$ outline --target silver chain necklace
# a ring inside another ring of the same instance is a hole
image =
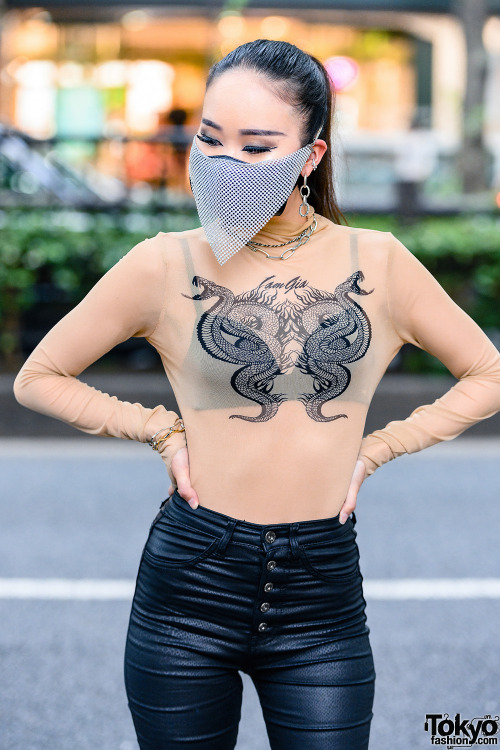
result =
[[[268,244],[256,242],[251,240],[245,245],[255,252],[261,252],[266,255],[267,258],[272,259],[285,260],[291,257],[298,248],[309,241],[309,240],[317,226],[317,221],[315,217],[315,213],[313,213],[313,221],[307,228],[302,231],[300,235],[285,242],[277,244]],[[298,243],[292,248],[288,248],[280,255],[271,255],[261,248],[266,247],[273,248],[282,247],[291,244],[293,241]]]

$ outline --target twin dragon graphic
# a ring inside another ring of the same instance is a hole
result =
[[[286,395],[272,392],[276,378],[294,367],[312,378],[312,392],[300,394],[298,398],[304,405],[308,416],[315,421],[326,422],[348,417],[345,413],[326,417],[322,412],[323,405],[346,391],[352,376],[347,366],[365,356],[370,344],[372,332],[370,321],[362,307],[350,295],[367,295],[374,292],[361,289],[359,283],[364,281],[364,273],[359,269],[337,286],[333,293],[314,288],[298,276],[286,283],[273,282],[274,276],[269,276],[252,290],[236,295],[229,289],[199,275],[193,277],[192,284],[201,291],[193,296],[181,295],[193,300],[215,299],[214,304],[200,316],[197,326],[197,336],[201,345],[211,357],[238,366],[231,378],[231,386],[239,394],[261,406],[261,412],[256,416],[231,414],[229,418],[237,418],[253,422],[264,422],[275,416]],[[296,298],[277,299],[279,291],[285,294],[293,290]],[[298,352],[289,348],[298,344],[301,348]]]

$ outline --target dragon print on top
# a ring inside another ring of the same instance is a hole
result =
[[[200,316],[197,326],[197,337],[203,348],[213,358],[238,365],[231,378],[231,386],[237,393],[261,406],[261,413],[254,417],[234,413],[230,417],[255,422],[264,422],[275,416],[281,403],[288,399],[284,393],[272,393],[276,378],[296,368],[313,379],[311,392],[300,394],[298,398],[304,405],[309,418],[319,422],[328,422],[341,418],[348,418],[345,413],[327,417],[321,412],[324,405],[344,392],[350,384],[351,374],[347,366],[363,357],[371,342],[371,324],[363,308],[350,295],[366,295],[374,292],[361,289],[359,283],[364,281],[364,273],[359,269],[337,286],[333,293],[317,289],[298,276],[286,283],[274,281],[275,275],[268,276],[253,290],[236,295],[229,289],[199,275],[193,277],[192,284],[202,291],[192,296],[181,294],[191,300],[215,299],[214,304]],[[299,350],[289,348],[299,344]]]

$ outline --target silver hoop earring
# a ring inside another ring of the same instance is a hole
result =
[[[315,159],[313,156],[312,159],[313,169],[316,170],[317,166],[316,161],[315,163]]]
[[[310,204],[306,201],[310,194],[310,189],[307,183],[307,178],[304,174],[304,184],[300,187],[299,191],[302,198],[302,202],[299,208],[299,212],[300,216],[304,217],[309,215]],[[302,210],[304,206],[306,208],[306,212],[304,214]],[[302,192],[304,189],[308,191],[305,194]]]

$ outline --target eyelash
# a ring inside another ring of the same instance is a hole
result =
[[[271,151],[274,147],[253,147],[249,146],[242,149],[252,154],[267,152]],[[203,134],[197,134],[197,138],[203,142],[213,146],[217,145],[217,141]]]

